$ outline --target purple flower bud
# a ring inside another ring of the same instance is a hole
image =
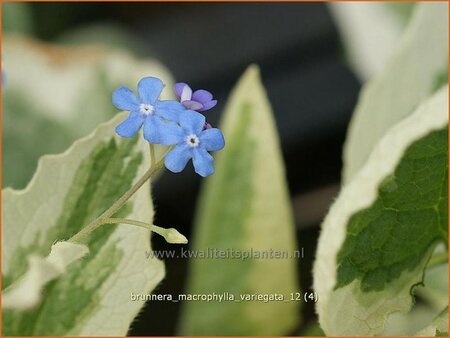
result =
[[[181,83],[176,83],[174,87],[175,93],[178,99],[183,105],[187,109],[196,111],[201,112],[206,111],[212,108],[217,104],[217,100],[213,100],[212,94],[208,91],[201,89],[192,92],[192,89],[185,83],[179,82]]]

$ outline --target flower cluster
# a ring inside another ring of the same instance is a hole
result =
[[[207,123],[204,115],[200,113],[212,108],[218,103],[213,98],[212,94],[205,90],[199,90],[193,91],[186,83],[176,83],[174,92],[180,101],[158,99],[165,85],[160,79],[153,77],[147,77],[140,80],[138,84],[138,97],[134,94],[132,90],[126,87],[120,87],[113,92],[112,100],[114,105],[119,109],[131,112],[128,118],[116,127],[116,133],[125,138],[134,137],[143,126],[143,136],[150,144],[160,144],[174,147],[165,158],[165,167],[175,173],[181,172],[185,167],[188,161],[192,159],[195,172],[204,177],[211,175],[214,171],[213,158],[208,152],[221,150],[224,146],[224,138],[221,131]]]

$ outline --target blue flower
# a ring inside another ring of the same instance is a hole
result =
[[[181,83],[176,83],[174,87],[175,93],[179,100],[187,110],[188,109],[201,112],[206,111],[212,108],[217,104],[217,100],[213,100],[212,94],[208,91],[202,89],[192,92],[192,89],[185,83],[179,82]]]
[[[187,110],[179,115],[179,128],[176,134],[178,139],[175,148],[168,153],[165,158],[165,164],[166,168],[175,173],[181,172],[185,167],[188,161],[192,158],[195,172],[204,177],[211,175],[214,171],[213,158],[208,151],[217,151],[222,149],[225,145],[223,134],[219,129],[215,128],[204,129],[205,123],[205,117],[199,113],[191,110]]]
[[[121,136],[128,138],[134,136],[143,125],[143,130],[144,138],[149,142],[155,144],[171,145],[176,143],[177,138],[174,138],[179,127],[176,122],[179,114],[186,110],[179,102],[172,100],[160,101],[159,97],[164,86],[163,82],[159,79],[154,77],[145,77],[138,82],[138,90],[139,98],[134,94],[132,90],[125,86],[120,87],[113,92],[112,99],[113,104],[119,109],[131,112],[128,118],[116,127],[116,133]]]

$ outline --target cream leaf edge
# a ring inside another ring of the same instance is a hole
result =
[[[401,159],[407,148],[415,141],[438,129],[448,126],[448,84],[430,98],[422,103],[413,114],[403,120],[389,130],[386,134],[376,145],[366,163],[351,181],[343,187],[337,199],[332,206],[323,223],[313,270],[314,290],[319,294],[319,300],[316,307],[321,327],[327,335],[346,334],[365,335],[378,333],[382,331],[387,314],[394,311],[408,311],[412,304],[412,299],[409,295],[410,284],[388,302],[382,299],[377,299],[376,295],[368,296],[374,303],[370,306],[366,306],[355,300],[354,295],[359,286],[355,281],[348,285],[335,291],[333,289],[337,280],[337,255],[345,239],[347,225],[351,216],[360,210],[369,207],[377,199],[377,189],[384,178],[391,174]],[[422,273],[424,266],[415,272],[417,282],[422,281]],[[414,283],[414,277],[401,275],[400,279]],[[352,307],[351,314],[342,311]],[[370,311],[379,314],[374,319]],[[347,329],[341,324],[345,318]],[[401,293],[408,291],[407,297]],[[350,306],[349,301],[356,301]],[[394,304],[395,308],[389,309]]]
[[[101,335],[110,336],[125,335],[131,323],[145,302],[144,300],[131,301],[129,295],[118,283],[124,283],[129,287],[139,293],[150,293],[164,277],[165,273],[164,263],[156,258],[145,259],[145,263],[138,266],[131,266],[128,262],[139,259],[144,259],[144,253],[150,249],[148,230],[127,225],[119,225],[105,245],[114,242],[125,254],[117,268],[108,278],[102,286],[99,292],[101,300],[95,305],[96,309],[93,315],[89,318],[76,324],[68,334],[73,335]],[[39,190],[40,179],[50,173],[45,170],[53,165],[60,166],[63,175],[58,178],[62,185],[61,190],[64,195],[69,189],[76,170],[71,171],[66,169],[78,163],[77,158],[83,158],[88,155],[98,141],[115,137],[113,127],[126,118],[127,112],[122,112],[110,120],[99,125],[88,135],[73,142],[67,150],[60,154],[44,155],[39,159],[36,171],[27,186],[21,190],[6,188],[2,190],[2,206],[3,212],[10,202],[17,209],[16,203],[22,199],[23,204],[41,203],[32,197],[34,190]],[[30,245],[30,239],[34,238],[38,230],[46,230],[46,228],[27,227],[22,231],[16,227],[5,226],[5,220],[9,217],[2,212],[2,266],[4,273],[8,268],[8,262],[17,246],[22,245]],[[149,193],[150,183],[146,182],[133,198],[133,209],[130,217],[134,217],[150,221],[153,216],[153,210],[152,201]],[[138,145],[142,150],[144,156],[143,163],[149,163],[148,145],[139,134]],[[44,208],[51,208],[54,213],[61,212],[63,204],[63,199],[56,199],[52,205],[45,205]],[[140,165],[135,181],[143,174],[146,169],[145,165]],[[29,258],[36,262],[43,262],[43,258]],[[34,215],[30,218],[36,223],[36,218],[43,217]],[[17,232],[21,232],[18,239],[12,240]],[[15,243],[14,247],[9,247],[5,243]],[[67,158],[71,159],[65,164],[60,163]],[[24,220],[25,224],[31,220]],[[55,188],[50,186],[50,190]]]

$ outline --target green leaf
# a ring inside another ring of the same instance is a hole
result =
[[[289,333],[299,322],[299,302],[290,301],[290,293],[298,292],[296,262],[292,257],[296,248],[294,226],[280,148],[270,104],[261,82],[258,68],[252,65],[240,79],[227,105],[221,126],[225,135],[226,147],[216,155],[216,173],[205,182],[199,203],[192,248],[196,254],[207,253],[208,248],[226,253],[232,250],[239,255],[249,254],[252,249],[254,255],[266,255],[266,259],[262,258],[234,259],[192,258],[187,289],[187,294],[232,294],[237,301],[191,301],[183,303],[179,334],[184,335],[280,335]],[[247,295],[283,294],[285,301],[244,301],[239,297]],[[267,258],[269,250],[286,254],[289,258]]]
[[[448,3],[419,3],[416,8],[410,23],[383,71],[365,86],[362,93],[350,125],[344,151],[344,166],[343,177],[344,183],[348,183],[351,179],[364,164],[369,156],[374,146],[383,136],[389,128],[412,113],[420,103],[435,91],[439,82],[442,86],[443,79],[442,74],[447,74],[448,54]]]
[[[413,269],[427,253],[432,245],[439,240],[445,241],[448,237],[447,221],[447,195],[448,191],[447,166],[447,143],[448,133],[446,128],[433,132],[412,144],[405,152],[400,163],[390,175],[379,184],[377,200],[371,206],[352,215],[347,226],[347,237],[338,257],[338,281],[336,288],[342,287],[357,279],[361,279],[361,289],[366,292],[383,290],[393,280],[398,278],[403,271]]]
[[[2,90],[3,156],[3,185],[22,189],[30,179],[35,169],[40,156],[64,151],[75,140],[86,135],[100,123],[108,120],[117,114],[117,109],[111,104],[111,92],[119,86],[126,85],[135,90],[138,81],[144,76],[155,76],[161,78],[169,88],[173,82],[169,72],[159,63],[150,59],[139,60],[127,53],[113,48],[84,46],[68,47],[45,44],[38,41],[25,38],[5,36],[2,42],[4,62],[3,67],[6,77],[6,82]],[[163,91],[163,97],[168,98],[169,91]]]
[[[147,168],[149,162],[148,145],[141,136],[127,140],[116,137],[113,129],[127,114],[123,113],[106,123],[99,126],[91,135],[77,141],[64,154],[44,156],[40,159],[36,173],[26,189],[19,191],[8,188],[2,191],[3,222],[2,227],[2,285],[4,289],[26,278],[28,269],[33,269],[33,259],[28,263],[30,258],[48,256],[54,242],[68,239],[117,200]],[[159,260],[146,258],[145,252],[151,249],[149,243],[149,231],[128,225],[104,225],[89,235],[83,242],[89,249],[89,255],[70,264],[44,288],[41,302],[30,310],[24,311],[3,309],[3,335],[125,335],[132,320],[143,305],[143,301],[130,301],[130,293],[147,294],[160,282],[164,275],[163,263]],[[152,224],[153,210],[148,183],[117,213],[118,218],[127,216]]]
[[[448,127],[448,85],[418,107],[414,113],[390,129],[376,145],[365,165],[343,189],[323,223],[314,270],[314,287],[319,296],[317,307],[321,326],[327,335],[369,335],[381,333],[388,313],[409,311],[413,303],[412,293],[416,285],[422,282],[424,269],[437,243],[447,242],[448,234],[448,149],[447,145]]]

